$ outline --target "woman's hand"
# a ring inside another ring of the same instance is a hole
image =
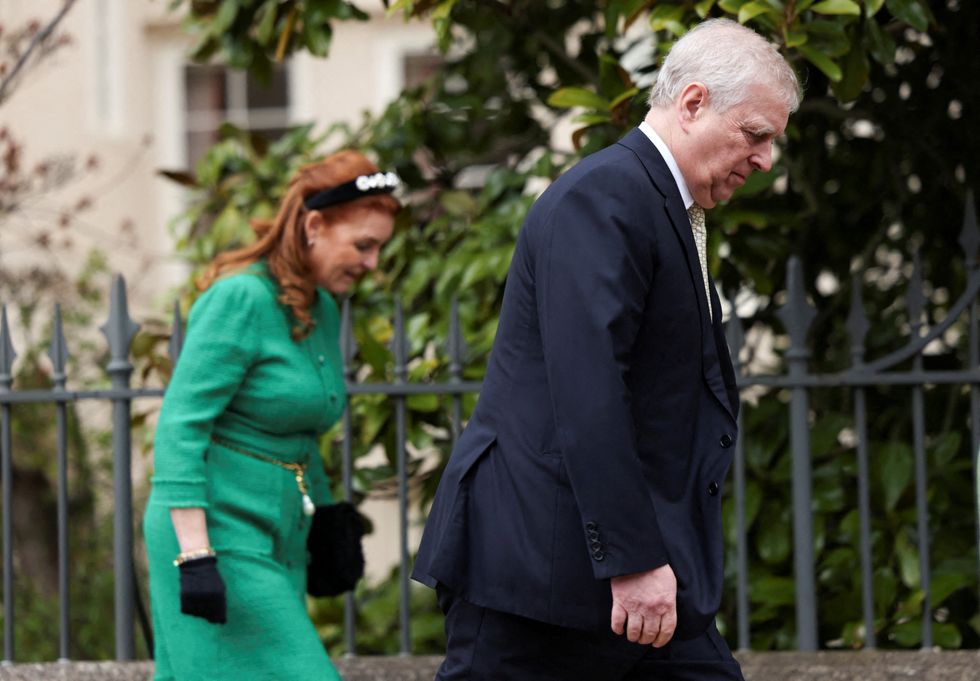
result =
[[[214,555],[185,561],[179,565],[180,575],[180,590],[181,612],[188,615],[200,617],[212,623],[222,624],[226,622],[226,600],[225,585],[217,568],[217,559]]]
[[[180,590],[181,612],[185,614],[200,617],[212,623],[226,623],[226,602],[225,585],[217,568],[217,559],[212,555],[185,561],[179,565],[180,575]],[[181,553],[191,553],[210,546],[207,529],[205,509],[198,507],[188,508],[170,508],[170,515],[178,541]]]

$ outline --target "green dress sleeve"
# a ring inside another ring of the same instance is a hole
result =
[[[205,457],[215,420],[229,404],[258,354],[259,341],[263,332],[262,305],[257,304],[265,293],[262,282],[255,276],[239,275],[217,281],[194,303],[189,316],[185,342],[164,398],[154,440],[154,475],[152,481],[156,497],[167,507],[208,507],[205,467]]]

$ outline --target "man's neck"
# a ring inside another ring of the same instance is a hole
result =
[[[656,134],[669,153],[670,158],[663,154],[665,161],[668,165],[680,192],[685,208],[689,208],[693,202],[693,198],[690,193],[689,186],[685,180],[683,170],[679,167],[676,140],[673,134],[675,130],[667,116],[671,114],[667,111],[652,109],[643,120]]]

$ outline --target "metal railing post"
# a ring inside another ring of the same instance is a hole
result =
[[[12,665],[14,660],[14,609],[13,564],[12,481],[12,459],[11,404],[3,403],[0,407],[0,476],[2,476],[3,578],[4,646],[3,666]],[[13,377],[12,367],[16,354],[12,343],[5,304],[0,310],[0,393],[8,393],[12,391]]]
[[[133,559],[132,487],[131,480],[131,398],[112,398],[114,519],[114,611],[116,660],[133,660],[135,653],[134,636]],[[110,361],[107,367],[113,389],[125,390],[129,388],[133,366],[129,360],[129,347],[140,326],[129,317],[124,278],[117,274],[113,280],[110,296],[110,316],[101,329],[109,344]]]
[[[818,646],[815,576],[811,499],[812,495],[810,442],[809,437],[809,390],[801,381],[808,377],[807,368],[810,353],[806,346],[807,333],[816,313],[807,300],[803,283],[802,267],[799,258],[795,256],[788,261],[787,282],[788,300],[778,313],[789,333],[791,344],[786,354],[789,379],[798,382],[791,389],[790,416],[790,430],[792,465],[793,530],[797,634],[798,649],[805,651],[816,650]]]

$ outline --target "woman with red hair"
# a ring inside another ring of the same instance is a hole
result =
[[[362,276],[377,267],[380,247],[390,238],[399,204],[391,195],[399,181],[395,173],[384,173],[359,152],[343,151],[301,169],[291,181],[274,220],[254,222],[255,243],[217,257],[199,285],[204,292],[191,308],[185,343],[164,398],[155,438],[152,490],[144,519],[155,639],[156,680],[278,679],[339,680],[306,611],[305,594],[328,595],[352,586],[351,581],[337,585],[338,573],[363,560],[350,541],[357,513],[333,502],[318,448],[318,438],[340,418],[347,401],[339,345],[339,313],[331,294],[343,294]]]

